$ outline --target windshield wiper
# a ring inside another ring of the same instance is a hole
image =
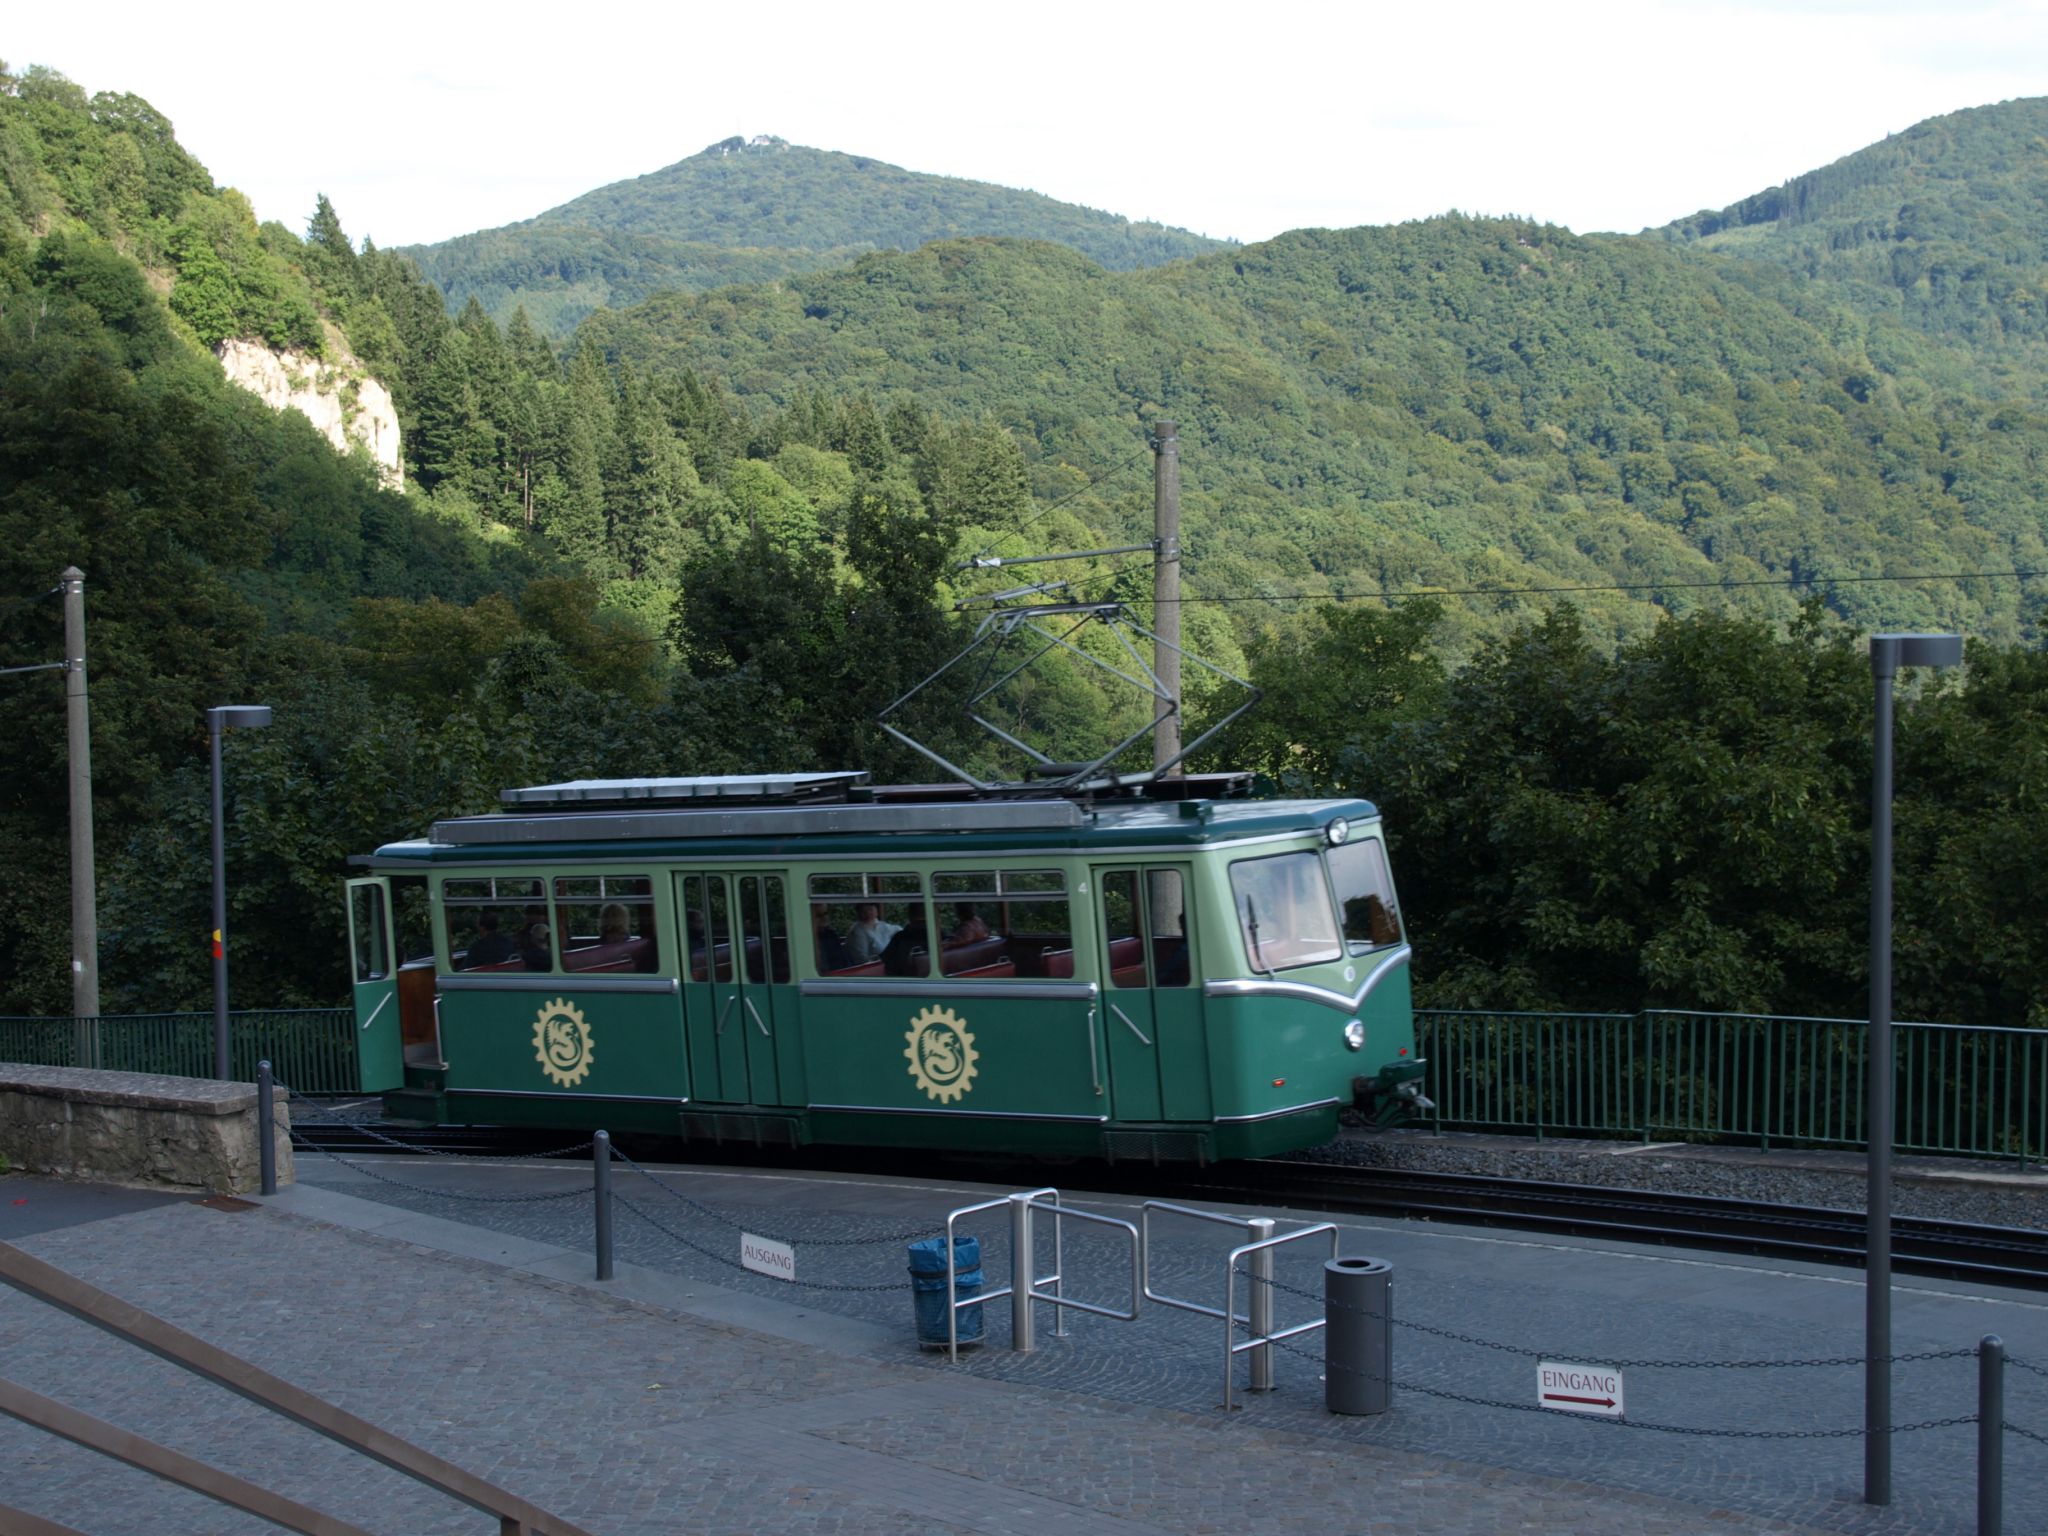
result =
[[[1261,971],[1270,979],[1274,976],[1273,968],[1264,962],[1260,937],[1260,929],[1252,895],[1248,893],[1245,898],[1246,928],[1251,947],[1254,968]]]

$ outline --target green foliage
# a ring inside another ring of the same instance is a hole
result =
[[[1014,435],[1030,487],[1045,496],[1127,461],[1154,417],[1180,421],[1189,598],[1541,586],[1632,586],[1582,598],[1586,620],[1610,645],[1697,601],[1691,589],[1718,580],[1761,583],[1749,601],[1782,621],[1795,613],[1795,595],[1767,584],[1843,576],[1824,592],[1833,611],[1859,626],[1953,624],[2007,643],[2030,634],[2014,582],[1863,583],[1882,574],[2042,568],[2048,553],[2039,507],[2048,422],[2025,408],[1937,395],[1933,382],[1842,353],[1826,325],[1674,249],[1514,222],[1449,218],[1389,229],[1310,231],[1152,271],[1109,273],[1058,247],[987,240],[938,244],[760,288],[666,297],[586,321],[582,339],[645,376],[684,370],[795,414],[807,400],[878,386],[956,418],[983,418]],[[1447,613],[1443,641],[1454,654],[1515,623],[1517,600],[1463,597]],[[1149,536],[1149,504],[1140,491],[1085,510],[1095,535],[1118,543]],[[1015,484],[969,484],[967,499],[1014,507]],[[1270,625],[1288,610],[1245,605],[1245,621]]]
[[[169,232],[168,253],[176,267],[177,282],[171,293],[171,307],[209,347],[238,336],[259,339],[276,348],[295,348],[320,356],[325,350],[324,336],[311,297],[302,283],[265,244],[246,199],[231,188],[215,196],[189,196],[182,218]]]
[[[742,283],[765,283],[842,264],[861,253],[975,235],[999,235],[1059,242],[1114,270],[1155,265],[1215,248],[1221,242],[989,184],[918,174],[863,157],[768,142],[730,139],[652,174],[598,189],[529,221],[405,251],[454,304],[476,299],[502,323],[521,305],[544,331],[563,337],[597,308],[628,306],[664,289],[700,292]]]
[[[0,69],[0,655],[54,657],[56,606],[33,598],[73,561],[88,571],[107,1006],[193,1005],[206,996],[204,708],[232,697],[273,702],[277,725],[229,744],[229,846],[238,990],[276,1002],[330,1003],[346,989],[333,886],[345,856],[535,779],[844,765],[921,779],[930,765],[877,733],[872,716],[961,649],[968,630],[950,604],[1016,578],[959,571],[965,553],[1142,543],[1152,529],[1141,433],[1162,414],[1182,423],[1186,637],[1269,692],[1217,756],[1299,790],[1356,789],[1387,809],[1424,996],[1439,1002],[1633,1008],[1646,1004],[1855,1013],[1862,977],[1870,688],[1851,631],[1955,624],[1981,636],[1965,674],[1900,704],[1898,1008],[1963,1021],[2048,1023],[2038,825],[2048,774],[2048,682],[2037,595],[1986,581],[1856,582],[1885,572],[2040,566],[2048,451],[2017,289],[1887,317],[1866,274],[1801,279],[1668,241],[1587,239],[1517,220],[1440,219],[1387,231],[1307,232],[1149,270],[1108,270],[1063,245],[936,235],[1014,224],[1018,205],[912,211],[882,227],[862,203],[901,172],[773,147],[697,158],[679,227],[651,232],[628,197],[562,211],[630,241],[691,241],[778,285],[669,297],[589,319],[561,359],[522,309],[500,328],[487,295],[453,318],[408,258],[353,243],[323,196],[300,239],[214,187],[145,103]],[[55,674],[23,674],[0,763],[0,827],[15,875],[0,893],[0,1010],[67,1006],[61,725]],[[312,432],[228,386],[193,341],[248,335],[315,348],[331,323],[393,389],[413,490],[397,497]],[[1129,730],[1136,710],[1084,662],[1056,655],[985,709],[1059,757],[1090,755]],[[914,731],[957,762],[993,766],[960,713],[966,668],[923,697]],[[1803,612],[1782,588],[1724,610],[1688,582],[1844,576]],[[917,249],[826,271],[825,245],[863,218]],[[1145,569],[1062,566],[1076,591],[1150,609]],[[1892,242],[1976,241],[1965,178],[1947,178],[1941,217]],[[1389,606],[1284,599],[1418,586],[1488,590]],[[1510,587],[1638,584],[1545,614]],[[1188,673],[1195,727],[1232,702]],[[1127,230],[1117,268],[1170,254]],[[1989,200],[2028,218],[2020,171]]]
[[[1797,273],[1809,307],[1824,299],[1868,319],[1876,346],[1911,347],[1911,341],[1887,338],[1898,327],[1963,346],[1944,350],[1943,361],[1958,382],[1988,393],[2020,393],[2039,402],[2048,358],[2048,175],[2040,150],[2048,125],[2048,97],[2010,101],[1933,118],[1837,161],[1717,211],[1706,210],[1652,232],[1667,240]]]
[[[1250,681],[1265,694],[1259,705],[1221,738],[1207,758],[1214,766],[1262,772],[1287,794],[1324,795],[1346,786],[1345,759],[1353,742],[1372,739],[1398,725],[1433,718],[1443,705],[1447,676],[1433,646],[1444,611],[1440,601],[1423,599],[1389,609],[1322,607],[1308,624],[1255,637],[1249,647]],[[1232,707],[1239,699],[1224,695]]]

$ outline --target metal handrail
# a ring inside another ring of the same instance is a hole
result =
[[[1251,1388],[1256,1391],[1272,1390],[1272,1344],[1324,1326],[1322,1318],[1275,1333],[1272,1324],[1273,1286],[1264,1284],[1248,1298],[1248,1313],[1241,1316],[1235,1312],[1235,1276],[1240,1258],[1254,1256],[1253,1279],[1264,1282],[1272,1281],[1271,1254],[1279,1246],[1324,1232],[1330,1235],[1332,1259],[1337,1255],[1337,1227],[1330,1223],[1315,1224],[1278,1236],[1272,1235],[1276,1223],[1270,1218],[1239,1217],[1151,1199],[1143,1204],[1144,1298],[1174,1308],[1226,1321],[1226,1348],[1223,1361],[1225,1385],[1223,1407],[1233,1409],[1235,1355],[1254,1350]],[[1149,1277],[1150,1219],[1154,1211],[1240,1228],[1256,1239],[1232,1251],[1227,1261],[1225,1307],[1220,1309],[1152,1290]],[[1242,1323],[1253,1335],[1241,1344],[1236,1339],[1236,1328]]]
[[[1138,1227],[1126,1221],[1065,1205],[1059,1190],[1047,1187],[957,1209],[948,1215],[946,1229],[949,1337],[949,1358],[958,1361],[958,1313],[962,1307],[1009,1297],[1012,1301],[1012,1350],[1023,1354],[1035,1349],[1035,1326],[1030,1304],[1037,1300],[1054,1306],[1055,1337],[1064,1337],[1066,1308],[1123,1321],[1135,1320],[1140,1308],[1142,1248]],[[1131,1238],[1131,1302],[1128,1310],[1064,1298],[1063,1220],[1069,1218],[1122,1230]],[[1011,1284],[961,1302],[957,1293],[957,1266],[954,1249],[957,1224],[961,1218],[1001,1208],[1010,1210]],[[1034,1214],[1043,1211],[1054,1216],[1054,1273],[1037,1276]]]
[[[986,1291],[964,1302],[958,1298],[957,1266],[955,1257],[956,1225],[961,1218],[1011,1206],[1013,1196],[1005,1196],[998,1199],[960,1208],[949,1213],[946,1225],[946,1249],[948,1293],[949,1359],[958,1363],[958,1313],[964,1307],[1015,1295],[1015,1278],[1020,1271],[1016,1255],[1012,1255],[1012,1285]],[[1061,1254],[1058,1246],[1060,1229],[1055,1225],[1055,1272],[1049,1279],[1057,1287],[1061,1282]],[[1050,1195],[1057,1205],[1061,1193],[1051,1186],[1027,1192],[1032,1199]],[[1027,1255],[1024,1273],[1029,1274],[1031,1256]],[[1056,1336],[1063,1334],[1063,1328],[1056,1326]]]
[[[1272,1251],[1286,1244],[1324,1233],[1330,1237],[1330,1259],[1337,1257],[1338,1229],[1333,1223],[1320,1223],[1278,1236],[1268,1237],[1233,1250],[1228,1259],[1225,1311],[1226,1341],[1223,1408],[1233,1410],[1233,1363],[1236,1354],[1253,1349],[1263,1349],[1269,1361],[1272,1344],[1326,1327],[1326,1317],[1319,1317],[1277,1332],[1272,1330],[1270,1308],[1271,1284],[1262,1286],[1267,1300],[1262,1323],[1255,1323],[1250,1316],[1241,1320],[1235,1313],[1236,1276],[1239,1262],[1248,1255],[1262,1255],[1268,1262],[1253,1278],[1271,1281],[1270,1258]],[[1235,1340],[1235,1330],[1240,1320],[1255,1330],[1253,1337],[1240,1343]],[[1254,1299],[1252,1312],[1261,1312]]]
[[[586,1530],[426,1450],[11,1245],[0,1243],[0,1281],[419,1481],[500,1521],[501,1536],[591,1536]],[[239,1501],[251,1485],[229,1486],[240,1481],[138,1438],[50,1403],[51,1415],[15,1390],[0,1399],[0,1409],[112,1455],[116,1445],[97,1434],[102,1428],[117,1436],[123,1458],[155,1474],[178,1480],[194,1468],[217,1475],[213,1485],[198,1490],[234,1507],[275,1519],[263,1506]],[[336,1531],[354,1529],[334,1520],[324,1528]]]
[[[1054,1202],[1048,1205],[1035,1197],[1027,1197],[1018,1203],[1018,1209],[1027,1214],[1023,1230],[1027,1236],[1032,1232],[1027,1213],[1046,1210],[1055,1216],[1055,1234],[1061,1231],[1059,1220],[1068,1218],[1122,1230],[1131,1239],[1131,1306],[1125,1310],[1064,1298],[1058,1287],[1050,1294],[1040,1292],[1035,1280],[1022,1301],[1026,1309],[1033,1300],[1046,1301],[1054,1305],[1056,1319],[1062,1318],[1060,1309],[1068,1308],[1123,1321],[1134,1321],[1140,1312],[1139,1285],[1141,1244],[1137,1227],[1130,1222]]]
[[[1417,1038],[1430,1065],[1431,1123],[1438,1128],[1504,1130],[1513,1133],[1740,1140],[1766,1148],[1788,1143],[1861,1149],[1865,1144],[1867,1022],[1861,1020],[1673,1010],[1631,1014],[1545,1014],[1480,1010],[1418,1010]],[[1901,1151],[2012,1159],[2024,1167],[2048,1157],[2048,1029],[1922,1023],[1898,1023],[1895,1147]]]

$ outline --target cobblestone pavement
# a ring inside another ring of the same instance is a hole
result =
[[[1244,1529],[1366,1532],[1587,1532],[1587,1536],[1794,1533],[1789,1523],[1377,1446],[1345,1446],[1251,1419],[1144,1407],[944,1370],[904,1349],[902,1328],[837,1317],[645,1269],[622,1272],[619,1295],[544,1271],[588,1272],[588,1256],[311,1190],[271,1208],[226,1211],[187,1201],[19,1235],[22,1247],[607,1536],[684,1532],[1236,1532]],[[18,1293],[0,1289],[0,1375],[372,1528],[412,1536],[485,1529],[472,1512]],[[101,1536],[146,1532],[233,1536],[267,1527],[16,1423],[0,1421],[1,1500]],[[320,1209],[338,1221],[410,1230],[414,1241],[311,1219]],[[720,1312],[752,1314],[772,1330],[715,1320]]]
[[[1862,1281],[1853,1271],[1755,1264],[1602,1243],[1562,1243],[1408,1223],[1344,1223],[1343,1250],[1396,1261],[1396,1314],[1406,1322],[1525,1347],[1515,1354],[1404,1327],[1396,1335],[1397,1412],[1375,1418],[1337,1418],[1323,1412],[1315,1337],[1279,1361],[1279,1393],[1238,1399],[1258,1423],[1350,1443],[1376,1443],[1716,1505],[1866,1536],[1903,1532],[1966,1533],[1972,1528],[1974,1428],[1965,1423],[1898,1434],[1893,1504],[1881,1510],[1861,1504]],[[1000,1192],[980,1187],[698,1168],[660,1173],[666,1190],[622,1169],[621,1258],[759,1296],[788,1296],[789,1287],[738,1271],[739,1228],[792,1241],[816,1307],[902,1328],[901,1239],[940,1227],[944,1211]],[[962,1365],[976,1375],[1155,1407],[1211,1413],[1220,1400],[1220,1325],[1149,1305],[1136,1325],[1078,1316],[1065,1340],[1040,1321],[1040,1352],[1022,1357],[1007,1350],[1007,1302],[988,1309],[992,1347]],[[508,1168],[306,1158],[304,1171],[390,1203],[588,1250],[589,1200],[476,1204],[463,1194],[588,1190],[588,1166]],[[1935,1282],[1905,1282],[1895,1294],[1895,1348],[1901,1353],[1968,1351],[1983,1332],[1998,1331],[2022,1358],[2048,1361],[2048,1304],[2019,1294],[1976,1298]],[[1631,1421],[1720,1434],[1661,1433],[1535,1411],[1533,1347],[1554,1358],[1853,1362],[1795,1369],[1636,1369],[1627,1378]],[[1220,1306],[1228,1230],[1186,1223],[1154,1233],[1154,1288]],[[1964,1417],[1975,1411],[1974,1362],[1959,1357],[1901,1363],[1894,1371],[1895,1418],[1901,1424]],[[2048,1446],[2009,1438],[2008,1528],[2048,1530]],[[1070,1295],[1113,1301],[1127,1288],[1126,1259],[1080,1228],[1066,1253]],[[1314,1313],[1324,1249],[1282,1258],[1280,1302],[1282,1323]],[[2011,1373],[2012,1417],[2037,1430],[2048,1429],[2048,1379]],[[988,1244],[989,1285],[1007,1283],[1004,1240]],[[1110,1197],[1092,1207],[1135,1220],[1137,1210]]]

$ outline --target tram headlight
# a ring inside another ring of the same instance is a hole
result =
[[[1365,1043],[1366,1031],[1362,1020],[1355,1018],[1346,1023],[1344,1035],[1346,1046],[1353,1051],[1361,1051]]]
[[[1326,827],[1326,837],[1331,846],[1343,845],[1348,839],[1350,829],[1348,819],[1341,817],[1336,817]]]

